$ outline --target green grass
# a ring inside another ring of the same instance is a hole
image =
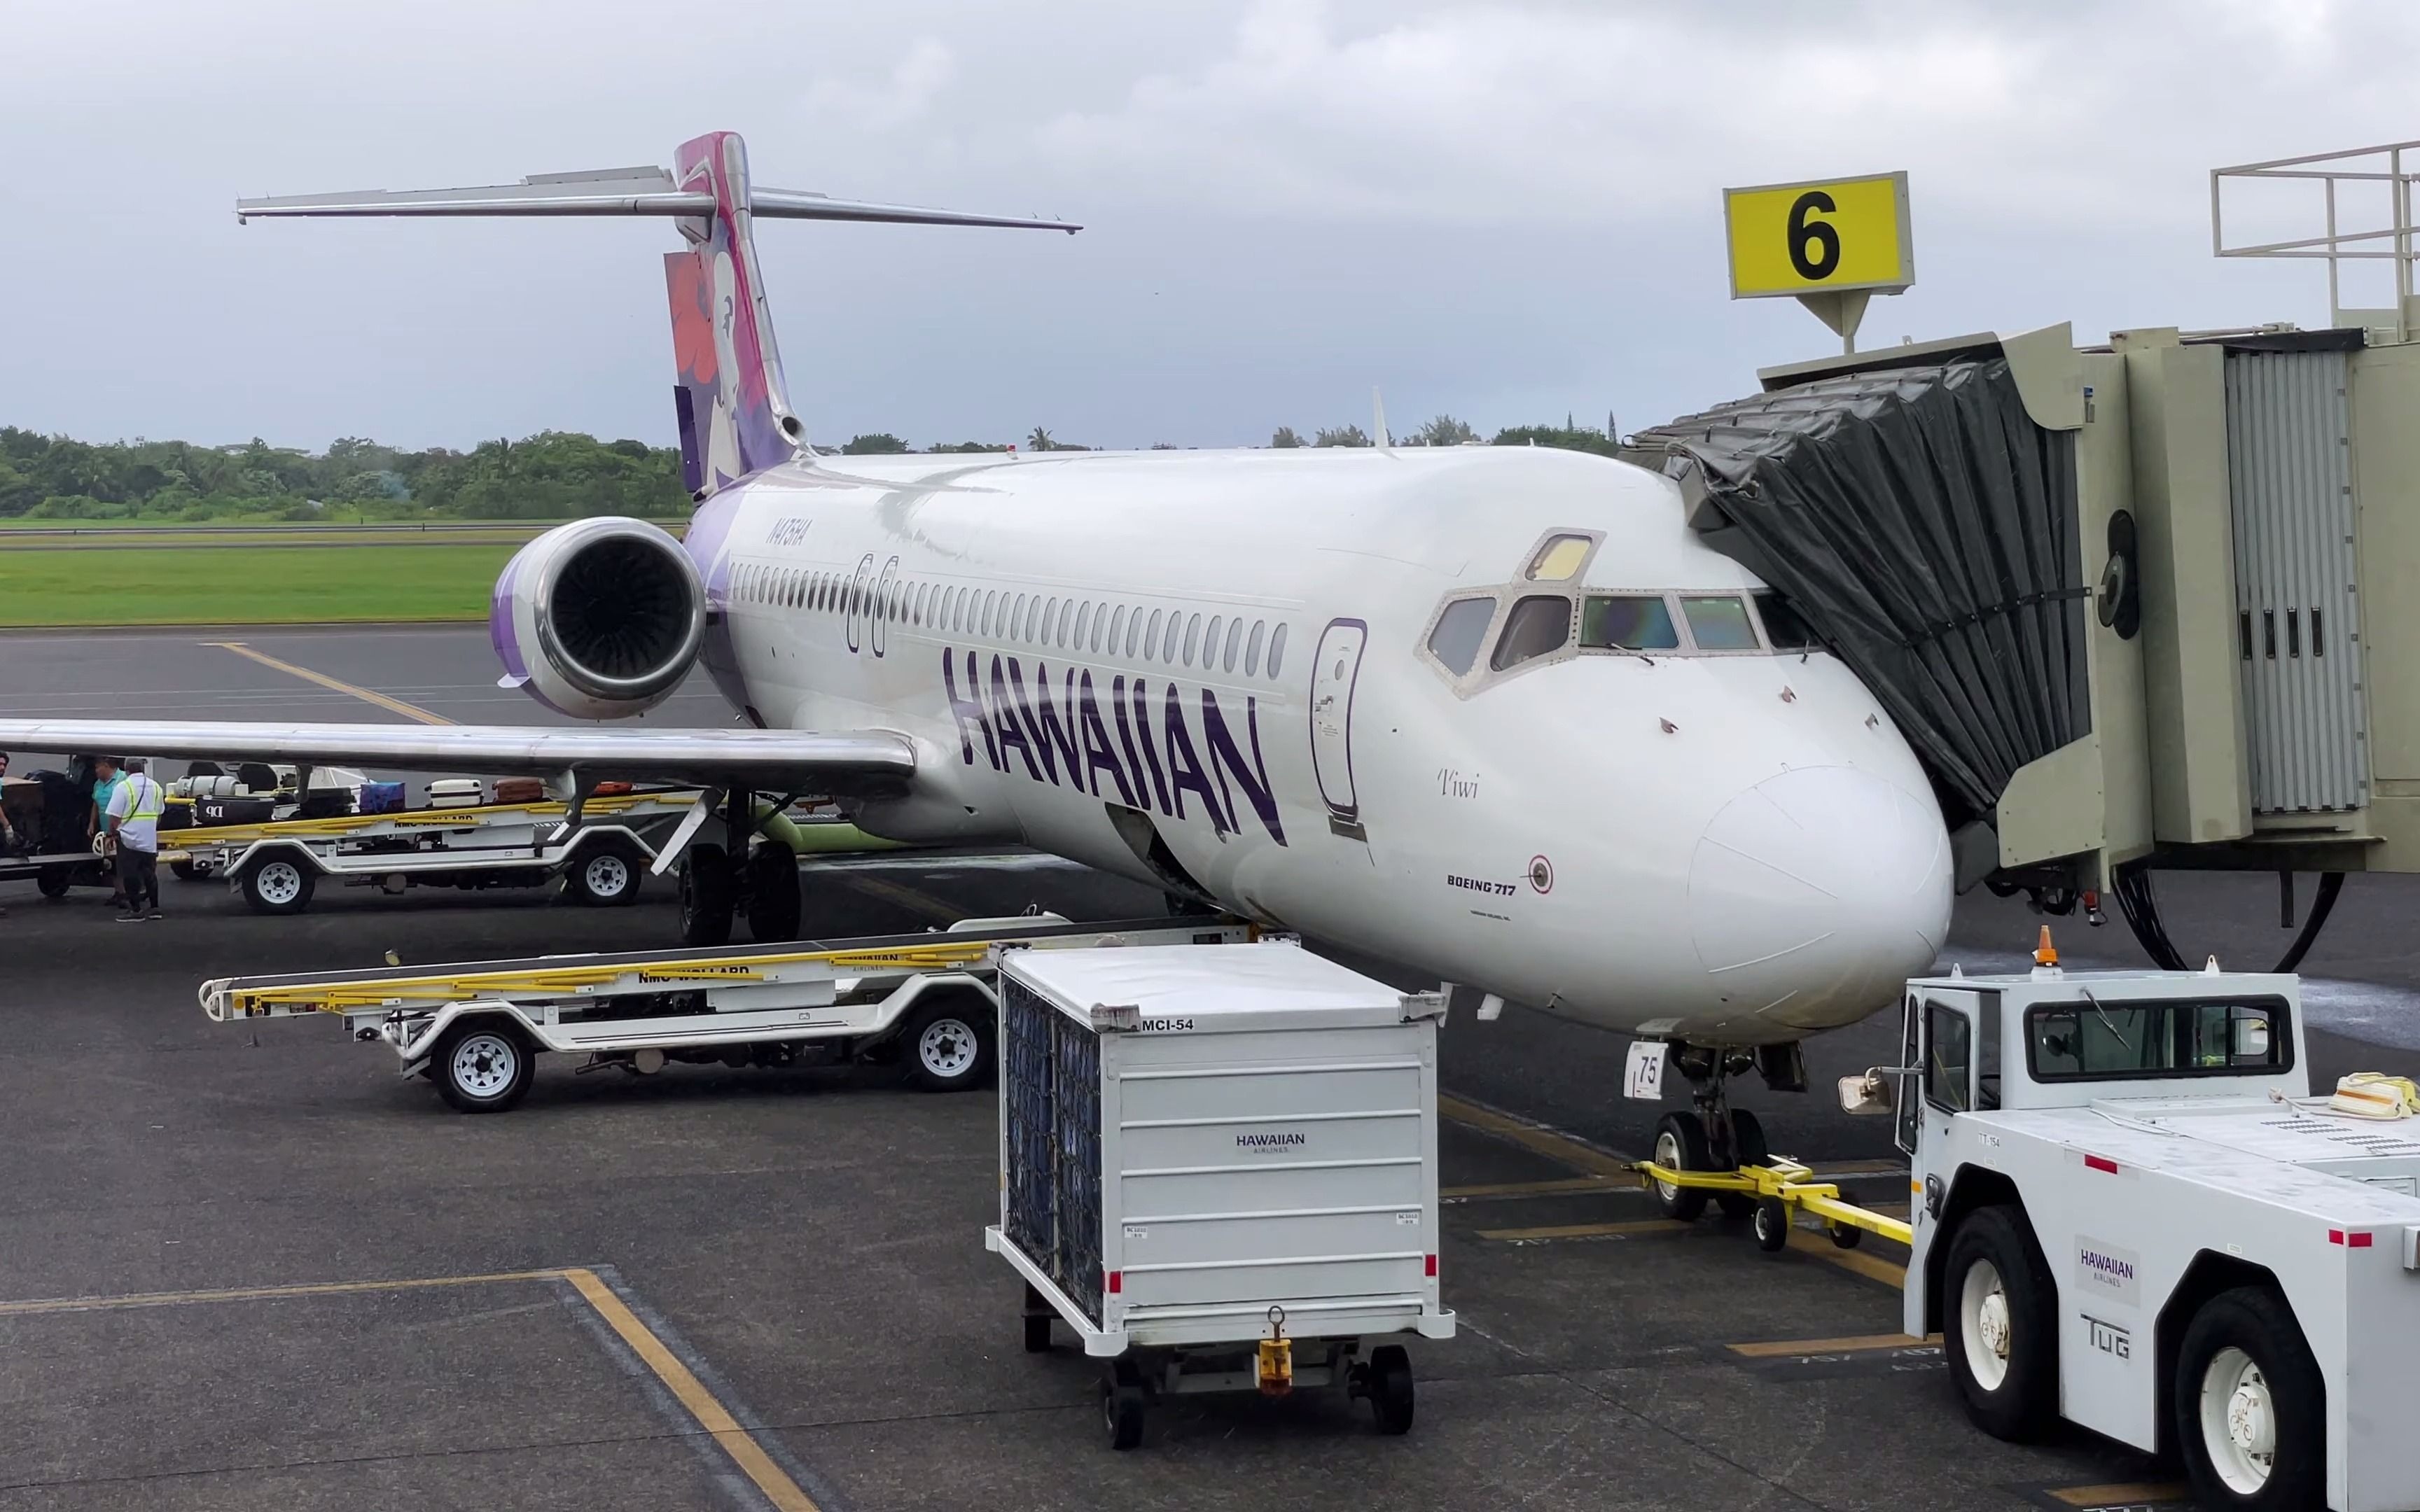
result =
[[[518,546],[511,540],[479,545],[388,547],[373,549],[344,546],[199,549],[148,547],[80,550],[0,550],[0,626],[67,626],[478,620],[485,618],[494,580]]]

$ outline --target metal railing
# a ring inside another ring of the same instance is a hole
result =
[[[2407,160],[2420,163],[2420,140],[2404,142],[2216,168],[2211,173],[2211,206],[2213,255],[2222,257],[2303,258],[2327,261],[2332,319],[2338,325],[2366,323],[2357,317],[2348,321],[2340,286],[2339,266],[2345,260],[2388,260],[2393,263],[2395,293],[2393,322],[2397,341],[2412,339],[2415,250],[2412,186],[2420,175],[2407,169]],[[2223,185],[2229,180],[2301,180],[2322,185],[2325,227],[2322,235],[2230,247],[2225,235]],[[2382,227],[2348,231],[2339,223],[2339,185],[2371,183],[2387,185],[2391,224]]]

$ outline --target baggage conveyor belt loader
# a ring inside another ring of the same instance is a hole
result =
[[[2046,933],[2031,974],[1915,979],[1905,988],[1901,1065],[1841,1080],[1844,1109],[1894,1117],[1896,1144],[1912,1158],[1909,1222],[1854,1208],[1797,1163],[1769,1157],[1733,1172],[1695,1169],[1659,1139],[1659,1160],[1637,1165],[1669,1216],[1693,1216],[1712,1195],[1753,1199],[1759,1242],[1778,1249],[1796,1209],[1815,1217],[1842,1243],[1870,1230],[1910,1244],[1902,1327],[1916,1338],[1935,1332],[1970,1418],[1996,1438],[2032,1439],[2062,1418],[2147,1452],[2179,1457],[2202,1508],[2402,1512],[2420,1507],[2420,1439],[2409,1425],[2420,1381],[2420,1096],[2398,1078],[2347,1077],[2332,1098],[2312,1098],[2296,977],[2205,971],[2062,972]]]
[[[581,1054],[582,1071],[610,1067],[648,1075],[671,1061],[771,1067],[897,1056],[913,1081],[935,1091],[977,1087],[994,1061],[996,950],[1004,947],[1059,949],[1113,945],[1226,943],[1250,938],[1252,926],[1203,918],[1079,923],[1044,915],[961,921],[943,932],[723,949],[590,953],[380,970],[223,979],[204,982],[198,996],[205,1013],[219,1023],[308,1014],[338,1015],[354,1040],[386,1042],[399,1057],[403,1075],[427,1075],[460,1112],[500,1112],[514,1106],[527,1091],[538,1054]]]

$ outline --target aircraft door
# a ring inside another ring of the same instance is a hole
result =
[[[870,621],[869,641],[874,656],[884,657],[887,652],[888,630],[897,586],[897,578],[900,559],[893,555],[884,565],[873,590],[873,604]]]
[[[1349,826],[1357,824],[1358,810],[1352,764],[1350,725],[1358,670],[1367,640],[1367,624],[1356,619],[1333,620],[1323,634],[1314,660],[1311,702],[1311,746],[1315,777],[1333,821]]]

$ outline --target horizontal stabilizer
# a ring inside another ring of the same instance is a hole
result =
[[[0,749],[116,753],[163,759],[250,760],[298,764],[359,766],[424,772],[554,777],[574,771],[587,779],[656,780],[699,785],[742,784],[761,790],[843,794],[896,790],[914,775],[914,747],[906,737],[883,732],[826,733],[756,729],[590,729],[575,726],[407,726],[374,724],[296,724],[192,720],[0,719]]]
[[[717,207],[711,193],[680,190],[669,170],[644,166],[532,176],[516,184],[443,190],[393,192],[380,190],[239,199],[235,209],[240,221],[255,217],[361,216],[502,216],[598,215],[712,216]],[[750,193],[748,209],[766,218],[1078,231],[1079,224],[1033,217],[1005,217],[834,197],[808,192],[761,189]]]

